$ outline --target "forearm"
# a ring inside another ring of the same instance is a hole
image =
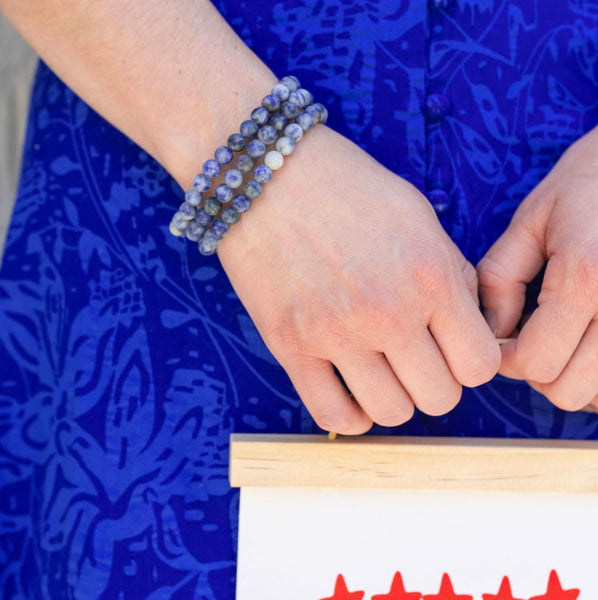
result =
[[[246,47],[207,0],[148,0],[141,2],[110,0],[0,0],[0,7],[40,55],[70,87],[101,114],[160,161],[183,187],[187,187],[201,164],[238,126],[275,80],[268,68]]]

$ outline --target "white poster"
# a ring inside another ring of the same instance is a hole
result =
[[[414,492],[383,490],[246,488],[242,490],[237,593],[237,600],[598,600],[598,496],[590,494],[539,494],[472,492]]]

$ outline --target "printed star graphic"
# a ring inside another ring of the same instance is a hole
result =
[[[530,598],[529,600],[575,600],[579,597],[580,590],[578,589],[563,590],[557,573],[553,570],[550,574],[546,593],[542,595]]]
[[[498,594],[482,594],[482,600],[524,600],[522,599],[515,598],[512,594],[509,578],[505,576],[502,581]]]
[[[394,576],[389,593],[387,594],[372,595],[371,600],[420,600],[421,596],[421,592],[407,592],[404,587],[402,577],[400,572],[396,572]]]
[[[342,574],[339,574],[337,578],[334,591],[333,596],[320,599],[323,600],[362,600],[365,594],[365,591],[349,592]]]
[[[473,596],[467,595],[455,594],[450,577],[445,573],[442,578],[440,589],[438,594],[428,595],[421,596],[423,600],[473,600]]]

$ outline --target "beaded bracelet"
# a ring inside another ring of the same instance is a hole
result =
[[[230,135],[226,144],[217,148],[212,159],[208,159],[203,165],[202,172],[195,177],[192,188],[186,192],[185,199],[172,219],[169,228],[172,234],[198,243],[199,252],[204,255],[214,254],[220,240],[251,206],[252,201],[262,193],[262,186],[271,180],[274,171],[282,167],[285,157],[293,152],[296,144],[306,132],[318,123],[326,123],[328,111],[321,103],[314,103],[311,93],[301,87],[298,79],[292,75],[280,80],[263,99],[261,106],[252,111],[251,118],[241,123],[238,133]],[[213,180],[221,176],[224,181],[214,189],[213,195],[204,199],[204,195],[211,189]],[[242,193],[235,195],[235,191],[242,186]],[[274,143],[276,150],[267,150]],[[253,179],[247,178],[253,169]],[[237,156],[233,168],[232,163],[236,152]]]

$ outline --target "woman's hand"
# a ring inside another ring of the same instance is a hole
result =
[[[500,350],[478,308],[476,272],[445,234],[427,200],[411,185],[388,171],[351,142],[320,125],[305,137],[251,209],[221,242],[218,253],[231,281],[268,346],[286,370],[309,411],[323,429],[349,434],[364,433],[373,422],[394,427],[410,418],[415,407],[435,416],[449,411],[460,399],[461,385],[476,386],[493,378],[500,364]],[[354,398],[349,395],[333,369],[337,368]]]
[[[598,391],[598,128],[588,133],[569,148],[548,175],[521,204],[507,230],[492,247],[478,266],[482,302],[486,309],[488,320],[499,336],[506,337],[512,335],[521,317],[526,286],[546,263],[546,269],[537,308],[521,328],[516,340],[504,345],[501,373],[509,377],[526,380],[559,407],[575,411],[597,400]]]

